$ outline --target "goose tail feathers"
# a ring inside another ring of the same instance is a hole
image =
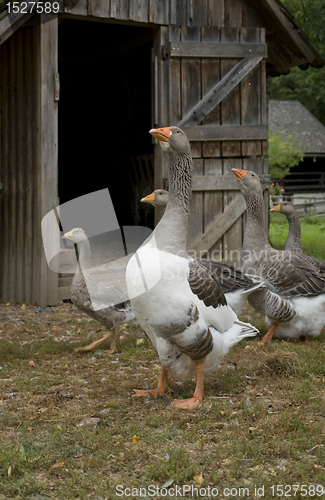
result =
[[[257,336],[255,335],[260,332],[259,331],[259,330],[249,323],[247,323],[243,322],[238,319],[235,321],[235,325],[238,325],[242,328],[238,329],[229,331],[230,337],[228,340],[229,342],[229,347],[231,347],[235,345],[243,339],[245,338]]]

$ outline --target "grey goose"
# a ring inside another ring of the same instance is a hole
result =
[[[241,255],[241,267],[245,273],[262,279],[266,287],[251,294],[248,300],[257,310],[265,315],[266,324],[269,330],[263,338],[264,343],[270,341],[273,336],[283,339],[295,339],[306,335],[315,336],[319,335],[325,323],[325,275],[317,270],[304,255],[300,255],[287,251],[279,251],[270,246],[266,233],[265,218],[265,210],[261,183],[257,174],[251,171],[236,169],[232,169],[239,182],[240,190],[245,198],[247,206],[247,222]]]
[[[167,376],[168,372],[176,378],[196,377],[196,387],[193,397],[185,400],[174,400],[171,405],[185,409],[191,409],[200,405],[203,398],[204,374],[215,370],[231,347],[244,338],[256,335],[257,330],[249,324],[239,321],[236,315],[228,305],[219,282],[209,274],[207,269],[189,256],[186,249],[188,224],[192,179],[192,161],[190,145],[185,132],[177,127],[172,126],[158,129],[150,129],[150,133],[155,137],[169,158],[169,198],[165,213],[150,237],[129,261],[126,272],[126,280],[132,307],[136,317],[157,351],[162,365],[157,389],[136,391],[135,396],[158,395],[168,391]],[[149,277],[155,285],[143,291],[143,277]]]

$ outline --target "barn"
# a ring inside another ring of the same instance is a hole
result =
[[[296,137],[300,144],[304,155],[299,164],[294,167],[284,179],[275,179],[273,180],[283,186],[285,199],[288,199],[294,203],[300,215],[315,214],[325,214],[325,126],[306,108],[299,101],[291,100],[269,100],[269,106],[268,121],[270,129],[275,132],[283,132],[285,137],[288,136]]]
[[[153,126],[178,125],[185,129],[191,141],[194,164],[193,195],[188,247],[199,254],[230,261],[232,251],[240,250],[245,219],[245,204],[230,169],[234,167],[255,170],[268,185],[267,139],[268,135],[267,100],[267,77],[287,73],[295,64],[304,69],[310,65],[320,67],[324,62],[284,6],[277,0],[60,0],[60,13],[48,19],[42,13],[0,13],[0,180],[3,185],[0,209],[0,301],[51,305],[69,297],[69,278],[49,269],[42,244],[41,220],[50,211],[74,198],[105,188],[109,189],[120,225],[154,225],[153,215],[139,205],[139,199],[153,189],[166,186],[167,176],[165,159],[159,146],[151,142],[148,130]]]

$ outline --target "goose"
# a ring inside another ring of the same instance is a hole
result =
[[[115,353],[116,344],[116,334],[115,327],[128,322],[135,318],[128,299],[127,301],[124,293],[117,286],[98,284],[87,269],[91,268],[90,261],[90,246],[88,238],[82,228],[75,228],[64,234],[62,238],[68,239],[78,244],[79,254],[78,269],[74,275],[71,287],[71,299],[73,303],[77,308],[103,324],[108,331],[104,337],[84,347],[80,347],[75,351],[88,351],[97,347],[110,338],[111,342],[109,354]],[[91,297],[103,303],[103,308],[95,311],[92,305]]]
[[[286,217],[288,221],[289,225],[289,231],[287,239],[285,245],[285,249],[297,254],[305,256],[306,259],[320,271],[323,273],[325,272],[325,263],[316,257],[304,255],[302,250],[301,245],[301,228],[300,224],[299,217],[294,206],[290,201],[284,201],[279,204],[273,207],[270,211],[278,212],[283,213]]]
[[[163,189],[157,189],[150,194],[140,200],[143,203],[148,203],[154,206],[157,206],[166,207],[166,206],[168,202],[168,191],[167,191]]]
[[[267,239],[265,222],[263,194],[260,180],[256,173],[246,170],[232,169],[239,182],[240,190],[246,199],[247,207],[247,223],[241,255],[241,267],[246,274],[258,276],[264,280],[265,288],[256,291],[250,295],[248,300],[255,309],[264,314],[266,323],[269,330],[262,340],[265,343],[270,341],[273,336],[282,339],[295,339],[301,337],[319,335],[325,323],[325,275],[321,273],[302,255],[294,254],[289,251],[280,251],[272,248]]]
[[[250,279],[249,277],[245,276],[239,268],[226,264],[220,262],[203,259],[198,259],[198,262],[209,270],[209,271],[221,285],[226,298],[227,302],[237,315],[240,316],[244,306],[250,293],[259,288],[264,287],[263,282]],[[161,189],[157,189],[147,196],[139,200],[143,203],[148,203],[154,206],[166,207],[168,200],[168,191]]]
[[[190,143],[184,131],[175,126],[149,130],[151,134],[156,138],[169,159],[169,198],[165,213],[150,237],[129,260],[126,272],[126,281],[132,308],[141,326],[144,330],[158,353],[162,365],[157,388],[150,390],[136,390],[134,396],[160,395],[168,390],[167,377],[168,372],[176,378],[196,377],[196,386],[193,397],[185,400],[174,400],[171,405],[183,409],[193,409],[201,404],[203,397],[204,374],[215,370],[231,347],[244,338],[256,335],[257,329],[251,325],[240,321],[227,303],[220,284],[210,274],[206,268],[189,256],[186,249],[192,178],[192,161]]]

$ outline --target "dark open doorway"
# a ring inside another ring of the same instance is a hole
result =
[[[59,63],[60,85],[59,120],[59,196],[61,204],[80,196],[108,187],[120,225],[145,225],[153,228],[153,211],[140,204],[140,199],[153,189],[153,146],[148,132],[151,125],[151,50],[153,42],[153,33],[151,29],[133,26],[70,20],[63,20],[59,26]]]

